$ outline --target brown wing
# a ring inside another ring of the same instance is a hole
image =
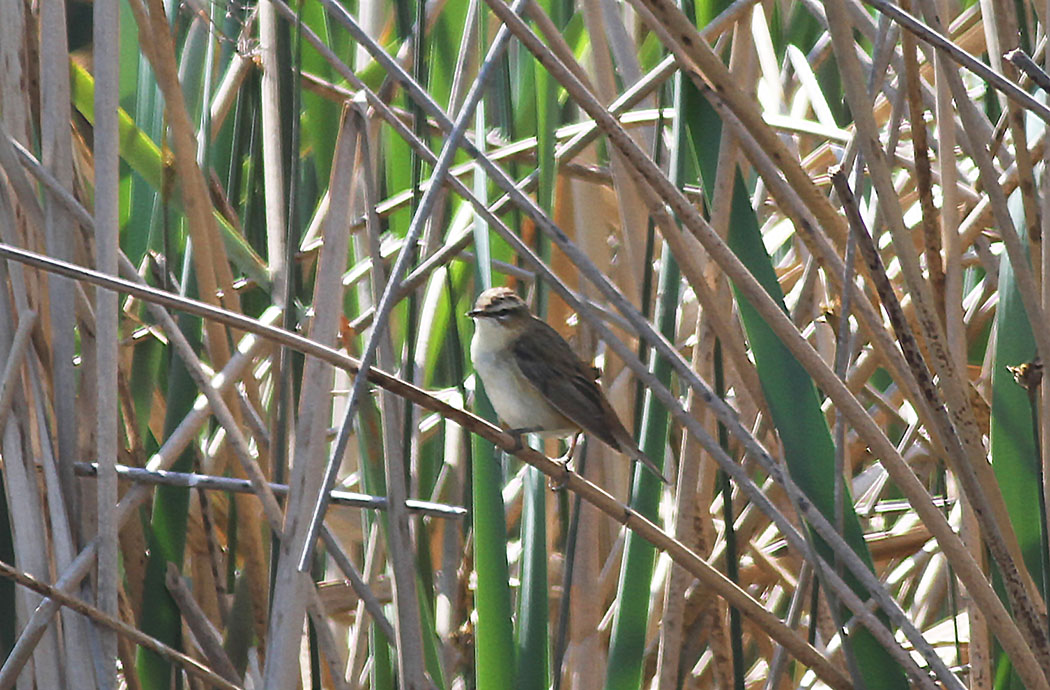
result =
[[[596,382],[596,370],[580,361],[567,342],[551,326],[537,319],[533,327],[515,341],[513,348],[516,360],[523,374],[545,397],[557,410],[583,429],[615,449],[621,450],[613,424],[620,426],[619,421]],[[607,416],[607,410],[613,414]]]

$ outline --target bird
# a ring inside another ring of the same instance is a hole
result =
[[[472,361],[496,413],[518,440],[524,433],[536,433],[545,437],[574,437],[564,462],[570,460],[580,431],[589,433],[613,449],[643,464],[666,484],[668,479],[637,445],[622,423],[597,383],[598,371],[581,361],[569,344],[554,328],[532,314],[526,302],[509,287],[495,287],[483,291],[468,315],[476,322],[470,350]]]

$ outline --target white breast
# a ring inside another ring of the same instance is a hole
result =
[[[474,366],[484,385],[486,392],[499,418],[511,429],[533,429],[548,436],[564,436],[576,431],[563,416],[549,404],[539,391],[522,374],[513,357],[510,347],[513,337],[508,337],[507,329],[483,319],[477,319],[475,333],[471,343],[471,355]]]

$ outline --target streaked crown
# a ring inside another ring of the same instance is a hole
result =
[[[468,316],[475,318],[493,318],[501,322],[529,315],[528,305],[511,289],[506,287],[495,287],[484,291],[478,298],[472,311],[468,312]]]

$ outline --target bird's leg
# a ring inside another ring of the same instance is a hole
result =
[[[567,452],[558,458],[553,460],[554,462],[565,465],[569,464],[573,458],[582,432],[576,432],[572,437]]]
[[[569,472],[571,472],[570,464],[574,457],[579,440],[583,432],[577,432],[573,434],[568,450],[566,453],[558,458],[551,460],[556,464],[561,466],[564,470],[564,475],[560,480],[556,480],[552,477],[549,481],[549,488],[554,491],[559,491],[563,489],[567,481]]]
[[[525,447],[523,438],[525,434],[533,433],[543,431],[543,427],[538,426],[532,427],[510,428],[505,431],[507,433],[515,438],[515,445],[510,452],[514,453],[521,450]]]
[[[573,434],[569,448],[565,454],[557,458],[550,459],[556,464],[562,467],[565,473],[561,480],[550,479],[549,486],[554,491],[560,490],[564,487],[568,477],[568,473],[572,471],[569,465],[575,454],[579,440],[583,432],[579,431]],[[525,434],[543,431],[542,427],[507,428],[506,432],[515,438],[515,445],[510,452],[514,453],[524,448],[524,442],[523,438]]]

